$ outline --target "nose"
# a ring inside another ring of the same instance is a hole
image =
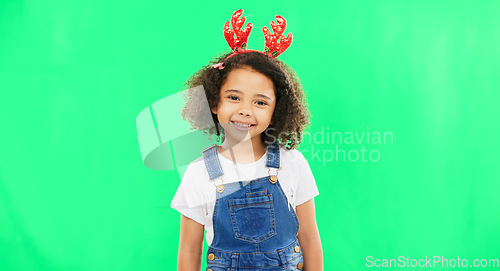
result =
[[[249,108],[248,110],[248,106],[247,106],[243,103],[242,103],[239,109],[238,113],[239,115],[248,116],[252,116],[252,112]]]

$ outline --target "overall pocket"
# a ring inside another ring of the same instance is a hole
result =
[[[276,235],[276,231],[274,209],[272,195],[267,195],[265,196],[253,197],[229,200],[230,213],[234,237],[241,240],[257,243]]]

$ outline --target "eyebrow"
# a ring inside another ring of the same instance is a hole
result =
[[[239,90],[233,89],[228,89],[223,93],[232,93],[243,94],[243,92]],[[266,95],[262,94],[257,94],[254,96],[257,96],[268,100],[271,101],[272,99]]]

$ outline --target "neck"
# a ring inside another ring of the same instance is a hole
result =
[[[231,157],[234,162],[241,163],[248,163],[257,161],[265,153],[266,149],[266,145],[262,141],[260,135],[255,137],[248,140],[242,141],[236,141],[229,139],[231,138],[226,137],[223,143],[221,144],[220,149],[221,154],[226,158]]]

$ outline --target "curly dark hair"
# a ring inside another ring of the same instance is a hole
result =
[[[184,96],[186,103],[182,111],[183,119],[189,121],[193,129],[202,130],[210,135],[214,134],[218,136],[224,135],[223,130],[218,121],[216,114],[211,113],[211,117],[206,115],[207,110],[200,110],[207,107],[207,100],[209,108],[215,108],[220,100],[220,89],[233,69],[250,67],[268,77],[273,81],[276,98],[276,105],[271,119],[272,123],[261,135],[263,142],[270,144],[277,141],[280,146],[289,149],[297,148],[300,143],[304,129],[309,125],[309,114],[304,92],[296,73],[282,61],[256,51],[237,54],[227,58],[232,52],[217,57],[190,77],[185,84],[189,89]],[[212,68],[214,63],[223,63],[224,69]],[[207,124],[214,122],[216,127]]]

